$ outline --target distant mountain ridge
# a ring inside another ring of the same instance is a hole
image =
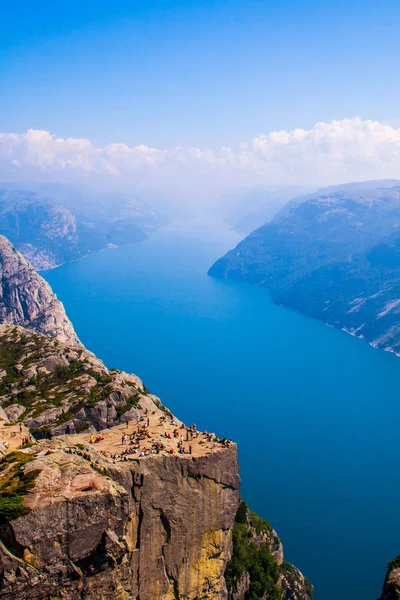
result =
[[[209,274],[218,277],[237,279],[268,288],[274,301],[364,338],[376,347],[400,353],[400,181],[382,181],[331,187],[293,201],[290,206],[283,208],[271,222],[253,232],[211,267]]]
[[[26,257],[36,269],[47,269],[84,256],[109,246],[116,246],[134,243],[148,238],[148,232],[158,229],[167,222],[159,213],[150,209],[146,203],[135,195],[126,195],[111,197],[97,196],[73,197],[70,203],[60,203],[33,191],[22,189],[7,189],[0,189],[0,233],[9,238],[12,242]]]

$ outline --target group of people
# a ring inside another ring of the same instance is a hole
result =
[[[23,447],[28,445],[34,442],[33,438],[31,434],[30,434],[27,436],[23,437],[22,441],[22,445]]]
[[[218,446],[227,447],[231,442],[225,439],[221,440],[213,433],[207,431],[199,432],[195,423],[187,427],[182,423],[177,423],[174,419],[173,415],[165,414],[158,417],[157,426],[163,430],[157,435],[150,427],[150,415],[147,409],[143,415],[136,415],[134,422],[136,421],[136,430],[131,433],[127,431],[121,432],[120,444],[123,448],[114,452],[110,449],[101,449],[102,454],[114,462],[121,461],[128,461],[163,452],[169,454],[193,454],[193,441],[199,445],[210,444],[207,448],[214,451]],[[106,439],[101,435],[90,434],[90,443],[95,444]],[[171,447],[169,440],[176,440],[176,446]],[[126,421],[126,428],[128,431],[131,421]]]

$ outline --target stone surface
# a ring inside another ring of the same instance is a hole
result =
[[[4,237],[0,237],[0,266],[2,273],[0,305],[0,406],[4,418],[0,424],[0,438],[10,446],[0,465],[0,479],[5,500],[0,506],[0,600],[228,600],[225,572],[232,553],[232,532],[239,501],[239,480],[236,445],[210,435],[187,432],[156,396],[149,394],[138,377],[108,368],[91,353],[81,346],[63,309],[49,287]],[[281,581],[285,600],[309,600],[309,596],[299,595],[297,569],[295,585],[285,574],[282,547],[274,531],[265,536],[251,532],[254,544],[266,544],[282,569]],[[124,454],[128,449],[122,438],[134,427],[146,453]],[[186,434],[185,447],[193,444],[193,454],[177,454],[177,441],[173,431]],[[242,573],[236,594],[246,593],[250,575]],[[11,516],[6,507],[11,497],[23,511]],[[57,436],[26,447],[26,440],[31,432],[38,438]],[[9,452],[22,449],[32,460],[27,462]],[[97,439],[87,434],[102,429]],[[157,444],[162,439],[165,445],[161,452]]]
[[[382,595],[379,600],[398,600],[400,597],[400,568],[395,568],[393,569],[389,569],[383,586]]]
[[[229,584],[228,595],[228,600],[244,600],[248,598],[255,598],[254,594],[258,594],[257,600],[268,600],[278,597],[282,600],[313,600],[312,586],[299,570],[293,565],[284,561],[283,546],[275,530],[265,521],[249,510],[242,500],[235,520],[233,540],[233,555],[232,562],[228,566],[229,575],[227,579]],[[270,566],[267,571],[270,578],[270,586],[268,591],[260,591],[260,581],[257,577],[262,569],[266,555],[265,550],[269,556]],[[253,562],[248,567],[243,561],[243,554],[253,556]],[[254,546],[262,553],[263,558],[255,559]],[[235,540],[241,540],[238,553]]]
[[[12,245],[4,236],[0,236],[0,275],[1,279],[0,292],[0,322],[20,325],[75,346],[81,345],[71,323],[67,317],[63,306],[51,289],[47,282],[38,274],[28,262]]]
[[[152,457],[126,465],[112,465],[90,447],[78,456],[57,448],[60,442],[44,442],[33,450],[39,456],[25,467],[26,471],[41,469],[34,488],[24,499],[31,512],[0,528],[2,542],[0,546],[2,581],[0,598],[48,599],[127,600],[134,597],[143,600],[189,600],[226,598],[224,573],[231,549],[231,530],[237,509],[239,481],[235,446],[205,458],[175,457]]]
[[[102,430],[146,414],[163,415],[166,410],[156,396],[145,394],[142,381],[134,375],[107,369],[104,363],[83,347],[71,346],[18,326],[0,324],[0,367],[4,373],[0,380],[0,405],[6,413],[11,422],[21,418],[37,438],[47,437],[51,433],[57,435],[87,430]],[[10,362],[10,349],[12,345],[13,351]],[[24,403],[19,405],[18,398]]]
[[[25,408],[23,406],[16,404],[12,404],[8,406],[4,408],[4,410],[8,418],[11,422],[15,421],[25,412]]]

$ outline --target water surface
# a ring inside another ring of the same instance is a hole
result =
[[[286,558],[300,567],[315,585],[315,600],[375,600],[379,596],[387,562],[400,552],[400,492],[399,447],[400,399],[400,359],[372,348],[364,342],[291,311],[271,304],[267,291],[239,283],[214,280],[205,274],[212,262],[238,241],[236,235],[213,227],[192,227],[190,231],[172,227],[137,245],[105,251],[43,274],[65,305],[81,340],[110,366],[136,373],[181,419],[238,441],[243,495],[251,507],[271,522],[284,542]]]

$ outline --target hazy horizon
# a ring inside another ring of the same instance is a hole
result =
[[[75,183],[95,188],[163,194],[183,202],[214,203],[232,192],[278,186],[313,188],[369,179],[400,178],[400,96],[397,54],[400,7],[396,2],[377,3],[372,0],[321,3],[316,0],[273,2],[231,0],[190,2],[152,0],[144,4],[121,1],[115,5],[90,0],[84,3],[70,2],[67,10],[51,5],[10,4],[5,8],[0,30],[0,76],[3,84],[0,102],[0,180]]]

